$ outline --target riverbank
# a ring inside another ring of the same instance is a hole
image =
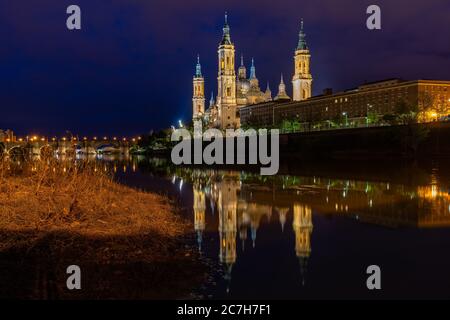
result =
[[[430,123],[362,128],[357,128],[284,134],[280,135],[280,152],[282,157],[292,156],[301,159],[362,160],[392,160],[442,158],[450,158],[450,122],[434,122]]]
[[[89,163],[61,162],[52,159],[21,164],[2,160],[0,167],[0,260],[2,271],[0,278],[0,296],[6,298],[57,299],[158,299],[185,298],[205,280],[205,268],[196,257],[196,252],[187,243],[190,224],[176,214],[175,209],[165,197],[136,190],[116,183],[104,168]],[[73,264],[79,265],[82,272],[82,291],[69,291],[66,287],[66,267]]]

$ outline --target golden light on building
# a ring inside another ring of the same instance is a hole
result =
[[[417,189],[417,194],[419,198],[429,199],[444,198],[449,198],[450,200],[450,196],[447,192],[439,190],[439,188],[437,184],[431,184],[433,185],[425,186],[419,186]]]

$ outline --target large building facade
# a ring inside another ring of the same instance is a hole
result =
[[[217,93],[215,101],[212,94],[208,107],[205,111],[205,101],[204,90],[205,80],[201,73],[199,58],[196,67],[196,71],[193,81],[193,120],[202,119],[208,126],[222,129],[233,128],[239,128],[241,124],[240,113],[240,108],[250,105],[255,105],[272,101],[290,101],[291,99],[287,93],[283,78],[282,76],[278,93],[274,99],[268,83],[266,90],[262,91],[256,73],[255,62],[252,58],[249,76],[248,77],[242,54],[240,60],[240,65],[236,74],[236,59],[235,47],[232,40],[226,13],[222,39],[218,47],[218,62]],[[294,100],[299,101],[311,98],[312,86],[312,77],[310,71],[310,55],[305,38],[302,20],[298,44],[294,55],[295,71],[292,79]]]
[[[241,124],[245,126],[268,127],[278,125],[285,120],[295,120],[300,126],[299,130],[323,129],[327,127],[331,127],[333,123],[340,122],[340,126],[358,127],[368,125],[371,115],[380,119],[385,115],[394,114],[399,103],[418,107],[419,121],[424,122],[435,121],[450,116],[450,81],[426,80],[405,81],[400,79],[389,79],[376,82],[364,84],[356,88],[334,94],[330,89],[325,90],[324,94],[301,101],[276,101],[242,107],[240,111]]]

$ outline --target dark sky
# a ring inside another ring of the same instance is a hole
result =
[[[237,1],[189,0],[0,0],[0,128],[10,128],[21,134],[29,133],[59,135],[68,130],[81,135],[133,135],[168,126],[180,119],[189,119],[191,115],[192,77],[195,70],[195,56],[200,53],[208,98],[211,91],[216,91],[217,63],[217,45],[221,38],[224,11],[228,11],[232,38],[238,56],[243,52],[248,68],[251,56],[255,58],[256,72],[263,87],[270,80],[272,92],[276,93],[281,71],[288,83],[288,93],[292,94],[290,82],[293,71],[293,56],[298,37],[300,18],[304,18],[308,44],[311,50],[314,94],[319,94],[326,86],[338,90],[354,87],[363,82],[395,77],[410,79],[428,78],[450,80],[450,0],[380,0],[374,1],[338,0],[241,0]],[[382,8],[382,31],[370,31],[365,27],[367,6],[376,3]],[[82,12],[82,31],[69,31],[66,27],[66,7],[71,4],[80,5]]]

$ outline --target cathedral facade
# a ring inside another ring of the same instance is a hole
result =
[[[224,129],[231,128],[235,129],[240,127],[240,120],[239,109],[245,106],[268,102],[274,100],[291,100],[287,93],[282,74],[277,94],[274,99],[268,83],[266,90],[262,91],[257,77],[254,59],[252,59],[249,76],[247,78],[247,70],[244,64],[243,56],[240,57],[240,64],[236,75],[235,58],[235,47],[231,39],[230,29],[226,13],[222,39],[218,47],[218,63],[217,92],[216,99],[211,95],[208,108],[205,108],[205,80],[202,74],[199,56],[197,60],[196,71],[193,81],[193,120],[202,120],[209,127]],[[305,100],[311,97],[312,85],[312,77],[310,71],[310,53],[306,43],[302,20],[298,45],[294,55],[295,71],[292,80],[293,89],[292,100],[297,101]]]

